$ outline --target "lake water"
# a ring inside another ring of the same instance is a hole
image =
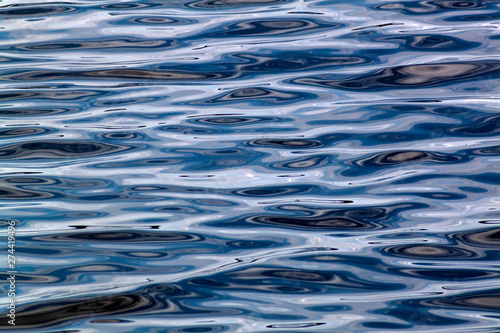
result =
[[[0,4],[0,201],[3,249],[7,249],[7,224],[12,218],[16,224],[16,327],[7,323],[7,253],[2,250],[1,329],[7,332],[98,333],[287,332],[500,332],[500,195],[500,0],[347,1],[327,0],[149,0],[132,2],[128,0],[5,1]]]

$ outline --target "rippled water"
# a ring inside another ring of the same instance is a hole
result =
[[[0,8],[0,118],[0,206],[3,226],[12,218],[17,219],[17,312],[15,328],[6,322],[7,289],[1,288],[1,330],[31,332],[176,332],[500,332],[499,204],[500,106],[500,0],[347,1],[323,0],[150,0],[144,1],[72,0],[59,2],[43,1],[4,1]]]

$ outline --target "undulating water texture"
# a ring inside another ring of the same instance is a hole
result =
[[[4,0],[0,5],[0,222],[2,255],[0,329],[6,332],[87,333],[294,332],[500,332],[500,1],[496,0],[45,0]],[[16,222],[16,326],[8,323],[7,231],[10,220]]]

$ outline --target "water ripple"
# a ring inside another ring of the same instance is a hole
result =
[[[0,210],[0,227],[6,231],[10,220],[16,220],[16,326],[9,325],[4,307],[0,328],[9,332],[249,332],[498,332],[500,211],[498,198],[500,141],[498,0],[452,0],[358,1],[234,0],[110,1],[72,0],[6,3],[0,7],[0,87]],[[8,288],[10,273],[2,272],[0,278]],[[7,305],[8,293],[2,288],[0,299]]]

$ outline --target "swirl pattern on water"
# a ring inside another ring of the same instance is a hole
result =
[[[497,332],[500,325],[499,256],[500,117],[498,113],[500,85],[499,35],[500,4],[497,0],[347,1],[252,0],[38,1],[21,0],[0,5],[0,86],[0,141],[0,202],[2,230],[10,218],[18,220],[16,256],[18,260],[16,327],[8,325],[2,309],[1,329],[28,332],[417,332]],[[1,289],[0,298],[7,301],[7,290]]]

